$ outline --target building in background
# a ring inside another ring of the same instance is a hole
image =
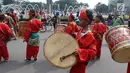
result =
[[[109,5],[108,3],[109,7],[109,9],[112,13],[113,12],[117,9],[117,4],[120,3],[125,3],[125,11],[123,12],[130,13],[130,0],[109,0]]]
[[[130,0],[124,0],[124,2],[126,6],[126,13],[130,14]]]
[[[124,0],[124,2],[126,6],[126,7],[130,7],[130,0]]]

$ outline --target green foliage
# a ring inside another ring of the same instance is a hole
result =
[[[123,3],[125,1],[123,0],[118,0],[117,3]]]
[[[104,4],[100,3],[98,3],[95,8],[95,11],[101,13],[107,13],[108,11],[108,6]]]
[[[13,0],[3,0],[3,3],[4,5],[11,4],[15,1]]]

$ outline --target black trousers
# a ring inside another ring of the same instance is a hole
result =
[[[130,19],[128,22],[128,27],[130,27]]]

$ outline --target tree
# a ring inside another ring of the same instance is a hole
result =
[[[89,7],[88,3],[87,3],[83,5],[87,6],[85,7]]]
[[[123,3],[125,1],[123,0],[117,0],[117,3]]]
[[[83,5],[87,7],[89,7],[88,3],[82,3],[82,2],[77,5],[79,6],[83,6]]]
[[[101,13],[107,13],[108,11],[108,6],[104,4],[100,3],[99,2],[96,6],[95,11]]]
[[[15,1],[13,0],[3,0],[3,3],[4,5],[11,4]]]

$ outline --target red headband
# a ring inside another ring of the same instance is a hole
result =
[[[89,21],[88,17],[87,16],[86,10],[82,10],[80,14],[80,18],[84,19],[88,21]]]
[[[36,13],[30,12],[29,13],[30,15],[34,15]]]

